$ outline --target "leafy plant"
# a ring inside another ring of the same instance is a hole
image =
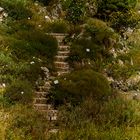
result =
[[[24,80],[25,81],[18,80],[14,80],[16,81],[13,81],[10,85],[6,87],[5,91],[4,96],[9,99],[10,102],[19,103],[25,104],[30,103],[32,103],[33,95],[32,86],[29,82]]]
[[[69,25],[66,21],[60,20],[55,20],[52,22],[48,22],[46,27],[45,28],[46,31],[52,33],[50,32],[55,33],[67,33],[69,30]]]
[[[70,103],[76,105],[74,104],[78,104],[85,100],[86,98],[90,97],[95,100],[105,100],[111,94],[111,90],[107,80],[106,81],[105,77],[98,73],[91,70],[79,70],[81,71],[76,71],[69,74],[58,79],[59,83],[60,84],[54,85],[54,87],[52,90],[52,95],[51,93],[52,100],[55,104],[59,105],[60,104],[65,104]]]
[[[18,20],[21,19],[27,18],[32,15],[31,11],[29,9],[29,5],[30,1],[24,0],[20,1],[22,0],[1,0],[0,4],[2,8],[3,7],[8,13],[8,15],[14,19]]]

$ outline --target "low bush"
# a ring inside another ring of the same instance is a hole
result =
[[[30,10],[29,9],[29,4],[30,2],[26,0],[21,0],[23,1],[19,0],[1,0],[0,5],[2,7],[8,12],[8,15],[14,19],[18,20],[21,19],[27,18],[31,16],[32,14]]]
[[[14,103],[18,103],[27,104],[32,103],[33,95],[32,86],[29,82],[25,80],[24,81],[18,80],[14,80],[16,81],[13,81],[10,85],[6,87],[4,95],[10,102]]]
[[[57,50],[57,45],[58,47],[57,41],[54,37],[47,35],[46,34],[36,30],[32,31],[20,31],[15,34],[17,35],[15,35],[18,40],[12,43],[14,44],[10,46],[12,47],[12,48],[16,54],[17,55],[22,58],[22,57],[27,56],[28,60],[31,54],[32,55],[44,58],[49,58],[47,59],[52,60],[56,54]]]
[[[48,22],[46,28],[46,32],[59,33],[67,33],[69,30],[69,25],[66,21],[60,20],[55,20],[52,22]]]
[[[70,56],[68,60],[71,66],[74,66],[75,61],[76,62],[80,63],[84,62],[84,63],[89,60],[97,61],[103,64],[104,62],[110,60],[108,59],[112,59],[112,55],[109,52],[109,50],[113,47],[114,47],[116,41],[118,37],[117,35],[112,28],[111,28],[104,22],[100,20],[96,19],[89,19],[84,26],[82,31],[78,34],[72,42],[70,52]]]
[[[128,134],[125,129],[121,128],[111,128],[107,130],[105,130],[96,126],[95,125],[91,123],[87,123],[87,124],[78,129],[74,129],[72,130],[66,129],[62,131],[59,133],[51,135],[48,139],[49,140],[65,140],[63,139],[71,140],[75,139],[76,140],[80,139],[81,140],[121,140],[134,138],[136,136],[132,137],[129,137]]]
[[[99,104],[99,102],[95,102],[94,100],[90,99],[85,100],[80,106],[72,107],[67,107],[65,106],[60,109],[60,113],[59,117],[58,122],[60,126],[60,133],[57,133],[57,134],[50,137],[51,140],[67,139],[69,140],[76,139],[87,140],[85,139],[106,140],[116,140],[131,139],[135,139],[139,138],[139,125],[140,121],[139,116],[139,102],[131,101],[125,101],[119,98],[110,98],[110,100],[103,102]]]
[[[67,103],[78,104],[85,100],[86,98],[90,97],[96,100],[105,100],[111,94],[111,90],[108,82],[105,77],[98,73],[91,70],[81,70],[73,72],[72,73],[62,77],[58,78],[59,83],[53,86],[55,87],[52,89],[52,93],[51,95],[52,99],[55,104],[63,104]]]
[[[0,139],[15,140],[46,140],[47,131],[49,127],[49,123],[45,118],[45,117],[34,110],[31,107],[23,105],[18,104],[16,105],[8,107],[10,108],[5,108],[5,110],[0,110]]]

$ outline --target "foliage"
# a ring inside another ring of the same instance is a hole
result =
[[[19,42],[18,40],[14,42],[12,47],[16,53],[17,50],[18,51],[20,51],[22,55],[19,54],[20,56],[24,56],[24,55],[28,54],[28,56],[33,55],[39,57],[41,56],[44,57],[48,58],[49,60],[53,60],[54,56],[56,55],[57,49],[57,42],[55,38],[39,31],[33,30],[35,31],[21,31],[20,33],[20,31],[15,34],[15,37],[19,39]],[[19,55],[18,54],[18,53],[15,54]]]
[[[33,93],[32,88],[32,86],[29,82],[24,80],[25,81],[18,80],[14,80],[16,81],[13,81],[10,85],[6,87],[5,91],[4,96],[10,100],[10,102],[16,102],[25,104],[32,103],[33,96],[32,91]]]
[[[79,24],[85,23],[84,22],[84,20],[88,18],[89,17],[94,17],[96,14],[98,8],[97,1],[95,0],[77,0],[79,1],[73,0],[61,0],[62,6],[63,9],[65,14],[65,18],[71,23],[76,24],[74,25]]]
[[[135,27],[139,20],[139,16],[137,12],[134,9],[136,5],[137,1],[135,0],[106,0],[104,1],[102,0],[98,2],[98,8],[97,17],[102,20],[111,22],[111,26],[117,30],[117,31],[124,30],[126,29],[124,28],[131,27]]]
[[[83,17],[85,12],[85,7],[84,3],[85,4],[83,0],[70,0],[72,1],[68,0],[65,1],[63,0],[62,3],[64,10],[66,10],[66,19],[70,22],[74,24],[78,24],[82,22],[83,21]]]
[[[46,6],[52,5],[56,3],[57,3],[58,0],[38,0],[38,2],[40,2],[44,4]],[[37,0],[33,0],[35,1]]]
[[[43,74],[42,71],[40,67],[41,67],[41,63],[37,61],[39,60],[35,58],[33,58],[28,62],[23,61],[23,60],[20,62],[16,62],[10,53],[7,52],[6,54],[2,51],[0,55],[0,62],[1,66],[0,71],[1,72],[0,75],[1,78],[0,81],[2,83],[8,84],[13,83],[11,82],[15,80],[13,79],[19,79],[23,80],[25,79],[31,82],[32,85],[34,85],[36,80],[40,75],[42,78]]]
[[[11,18],[18,20],[16,19],[21,19],[30,17],[32,14],[30,10],[29,9],[30,1],[26,0],[1,0],[0,5],[2,7],[8,12],[9,16],[13,17]]]
[[[70,64],[74,65],[72,64],[75,62],[80,62],[88,60],[92,60],[96,62],[97,61],[103,63],[104,60],[111,59],[112,56],[111,55],[109,52],[110,49],[115,46],[114,44],[116,43],[118,36],[114,31],[112,28],[108,27],[106,23],[100,20],[96,19],[89,19],[86,23],[84,29],[83,29],[84,31],[80,33],[76,39],[72,42],[70,55],[69,60]]]
[[[97,100],[101,100],[99,101],[106,99],[111,93],[110,87],[107,80],[100,74],[91,70],[80,70],[78,71],[72,72],[72,73],[65,76],[61,77],[58,79],[59,83],[58,85],[54,85],[54,89],[53,87],[51,96],[54,103],[58,105],[60,104],[71,103],[72,105],[74,104],[78,104],[85,100],[88,97],[92,97],[90,98]]]
[[[139,138],[138,134],[139,130],[139,109],[139,102],[125,101],[119,98],[113,98],[108,101],[102,102],[101,104],[90,99],[85,100],[85,102],[79,106],[75,107],[68,107],[65,106],[59,110],[61,111],[59,121],[61,127],[61,131],[57,134],[52,136],[50,139],[55,139],[53,140],[62,139],[69,139],[67,140],[76,139],[83,139],[81,140],[90,139],[95,139],[108,140],[115,139],[115,140],[132,139]]]
[[[0,137],[1,139],[14,140],[31,140],[38,139],[45,140],[46,135],[45,132],[49,127],[49,123],[47,121],[44,116],[35,111],[30,107],[29,106],[21,105],[17,104],[17,105],[12,106],[8,108],[5,108],[5,110],[0,109]]]
[[[118,11],[114,13],[112,13],[110,21],[112,27],[116,29],[116,30],[121,32],[125,32],[128,27],[133,28],[137,26],[135,25],[138,25],[140,18],[139,14],[132,10],[127,11],[129,12],[123,12],[125,13]]]
[[[3,7],[8,14],[8,17],[0,25],[0,85],[4,86],[0,91],[0,139],[15,140],[43,140],[47,139],[54,140],[60,139],[76,140],[80,139],[85,140],[93,139],[98,140],[109,140],[140,139],[139,134],[140,113],[139,102],[133,101],[128,102],[118,98],[119,94],[113,94],[108,82],[101,73],[104,72],[110,76],[118,80],[126,80],[133,74],[139,71],[139,33],[134,30],[129,35],[129,39],[121,43],[124,31],[130,29],[134,29],[139,21],[139,15],[135,9],[136,0],[60,0],[37,0],[0,0],[0,7]],[[57,42],[55,38],[46,34],[46,32],[66,33],[70,33],[66,40],[71,43],[70,57],[69,60],[70,64],[79,66],[80,70],[74,71],[71,73],[57,78],[59,84],[53,84],[50,96],[52,103],[61,107],[59,117],[56,123],[59,129],[59,133],[47,137],[48,126],[49,124],[43,116],[24,104],[30,105],[34,96],[33,92],[36,80],[40,77],[45,77],[40,67],[44,66],[50,69],[53,67],[53,61],[57,51]],[[111,49],[117,50],[119,42],[121,45],[120,50],[128,45],[130,53],[125,55],[118,55],[117,59],[110,52]],[[54,12],[63,9],[61,18],[66,18],[52,21]],[[57,7],[50,15],[48,7]],[[117,62],[120,58],[125,64],[121,67]],[[135,89],[140,86],[138,82]],[[134,64],[129,64],[132,59]],[[47,17],[49,14],[50,20]]]
[[[54,20],[53,22],[49,22],[47,23],[47,27],[45,27],[45,28],[47,32],[58,33],[67,33],[69,30],[69,25],[66,21],[60,20]]]

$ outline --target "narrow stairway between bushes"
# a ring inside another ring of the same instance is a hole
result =
[[[51,83],[55,81],[53,79],[57,76],[58,76],[66,74],[70,72],[69,66],[67,62],[65,61],[66,59],[69,55],[69,48],[71,48],[67,45],[64,45],[63,40],[64,39],[66,35],[65,34],[61,34],[51,33],[50,35],[54,36],[57,39],[58,43],[58,51],[56,57],[55,55],[55,60],[54,62],[56,70],[56,72],[55,77],[52,77],[51,75],[44,83],[44,85],[38,86],[36,92],[35,91],[36,97],[34,99],[34,108],[38,111],[44,114],[47,119],[51,121],[53,121],[57,120],[57,114],[59,112],[55,109],[54,109],[52,105],[47,103],[48,99],[47,98],[48,93],[49,95],[49,91],[51,87]]]

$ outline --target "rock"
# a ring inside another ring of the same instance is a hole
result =
[[[126,100],[135,100],[140,101],[140,92],[138,91],[133,90],[131,91],[126,92],[120,91],[119,92],[120,97],[121,97]]]
[[[126,83],[127,81],[128,86],[133,86],[139,83],[140,81],[140,74],[135,74],[137,75],[133,75],[128,79],[127,79]]]
[[[4,8],[0,7],[0,22],[2,22],[4,18],[5,18],[9,15],[8,14],[4,12]]]
[[[47,79],[48,77],[49,79],[50,74],[49,73],[49,69],[46,67],[41,67],[41,68],[43,71]]]
[[[118,62],[118,63],[120,66],[124,66],[124,62],[123,61],[119,59]]]
[[[3,12],[4,10],[4,8],[0,7],[0,12]]]

